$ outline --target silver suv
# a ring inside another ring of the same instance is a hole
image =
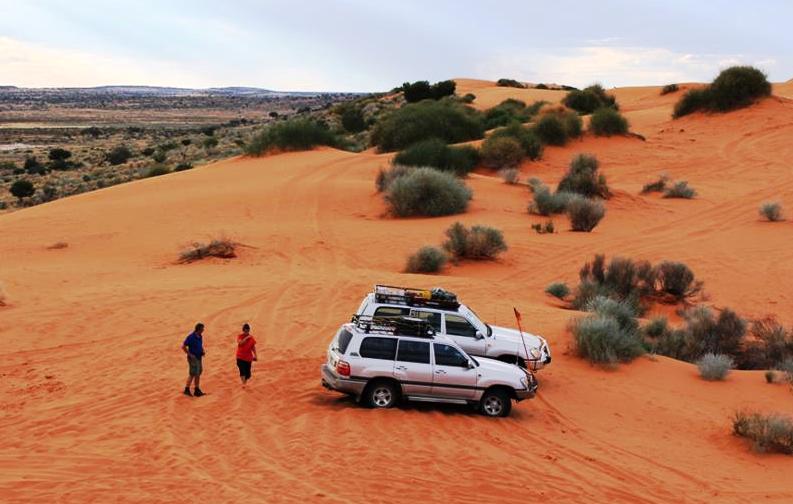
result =
[[[490,325],[481,320],[470,308],[459,302],[455,294],[439,289],[417,289],[376,285],[373,291],[366,295],[356,314],[375,317],[406,316],[420,318],[431,324],[436,332],[448,336],[470,355],[488,357],[516,364],[522,367],[537,371],[551,363],[551,353],[547,341],[540,336],[513,329]]]
[[[401,399],[477,405],[482,413],[492,417],[507,416],[511,409],[511,400],[519,401],[534,397],[538,386],[532,373],[515,365],[491,359],[471,357],[449,338],[435,333],[431,325],[420,319],[405,317],[379,318],[356,316],[352,322],[342,325],[329,345],[326,362],[321,366],[322,384],[326,388],[352,395],[359,401],[376,408],[391,408]]]

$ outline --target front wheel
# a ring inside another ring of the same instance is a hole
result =
[[[365,395],[366,403],[373,408],[392,408],[397,402],[398,396],[398,392],[393,384],[386,382],[376,382],[367,387],[367,391]]]
[[[508,395],[502,390],[497,389],[486,391],[480,402],[480,410],[482,414],[491,417],[504,417],[508,416],[511,410],[511,401]]]

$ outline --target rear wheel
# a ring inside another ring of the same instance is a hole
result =
[[[511,400],[504,390],[496,389],[492,389],[485,392],[480,401],[480,410],[482,414],[491,417],[504,417],[508,416],[511,410]]]
[[[379,381],[373,383],[368,386],[365,395],[366,403],[373,408],[390,408],[396,405],[398,398],[398,392],[395,385],[386,381]]]

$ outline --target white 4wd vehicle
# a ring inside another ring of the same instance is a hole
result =
[[[372,293],[367,294],[357,311],[357,315],[377,317],[408,316],[426,320],[436,332],[448,336],[470,355],[488,357],[512,363],[536,371],[548,365],[551,361],[550,349],[546,340],[542,337],[513,329],[489,325],[483,321],[467,306],[458,302],[455,295],[441,289],[425,290],[377,285]]]
[[[515,365],[491,359],[470,357],[449,338],[435,333],[430,325],[419,319],[404,317],[375,318],[369,317],[354,317],[353,322],[342,325],[334,337],[327,351],[327,361],[321,366],[322,384],[326,388],[346,393],[375,408],[392,408],[400,399],[477,405],[482,413],[492,417],[507,416],[511,409],[511,400],[519,401],[534,397],[538,386],[531,372]]]

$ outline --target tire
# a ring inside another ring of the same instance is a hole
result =
[[[481,399],[479,408],[481,413],[486,416],[493,417],[505,417],[509,415],[511,410],[511,399],[504,390],[496,389],[492,389],[485,392]]]
[[[376,381],[367,386],[364,396],[365,401],[368,406],[379,409],[392,408],[397,404],[399,397],[399,392],[394,384],[386,381]]]

